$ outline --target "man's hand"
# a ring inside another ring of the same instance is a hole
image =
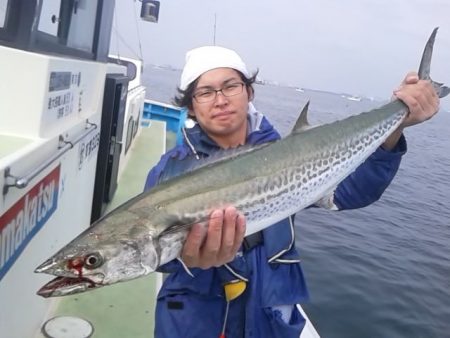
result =
[[[228,207],[223,210],[221,209],[214,210],[211,214],[208,227],[201,224],[194,224],[188,235],[182,251],[181,258],[187,267],[197,267],[205,269],[220,266],[233,260],[242,243],[244,237],[246,224],[245,217],[237,212],[236,208],[232,207]]]
[[[384,148],[389,150],[394,148],[401,136],[404,128],[424,122],[434,116],[439,111],[439,99],[430,81],[426,80],[419,80],[418,74],[415,72],[409,72],[399,87],[393,93],[396,98],[404,102],[408,107],[409,113],[401,125],[386,141],[383,145]]]
[[[417,73],[411,71],[405,78],[399,88],[394,91],[394,95],[405,103],[409,109],[409,113],[401,127],[403,128],[418,124],[427,120],[434,116],[439,111],[439,99],[430,81],[426,80],[419,80]]]

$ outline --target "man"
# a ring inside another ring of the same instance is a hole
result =
[[[299,337],[305,321],[294,305],[308,299],[308,294],[294,241],[293,217],[288,218],[258,233],[244,239],[245,219],[232,205],[222,210],[212,210],[208,226],[194,224],[189,233],[180,258],[161,267],[161,271],[169,273],[159,294],[157,303],[155,337],[218,337],[224,331],[226,338],[239,337]],[[189,170],[192,160],[211,156],[221,149],[235,148],[245,144],[255,145],[276,140],[281,137],[267,119],[255,110],[251,102],[254,97],[253,85],[256,76],[249,73],[243,61],[234,51],[216,46],[196,48],[188,52],[180,83],[179,94],[175,100],[178,105],[188,108],[190,117],[197,122],[193,128],[184,130],[184,142],[164,155],[147,177],[146,190],[164,180]],[[377,200],[388,186],[397,172],[402,156],[406,151],[406,142],[402,132],[405,127],[422,122],[432,117],[438,110],[439,100],[430,83],[418,79],[417,74],[411,72],[394,94],[408,106],[410,113],[404,122],[369,159],[337,187],[331,204],[340,210],[363,207]],[[227,305],[224,286],[239,281],[246,284],[245,291]]]

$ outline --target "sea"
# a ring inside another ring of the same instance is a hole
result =
[[[426,123],[408,128],[405,132],[409,148],[403,159],[397,175],[380,200],[362,209],[337,212],[310,208],[296,214],[296,244],[302,256],[302,263],[310,294],[310,301],[302,305],[322,338],[450,338],[450,115],[450,109],[446,108]],[[282,135],[288,134],[305,103],[310,100],[309,114],[310,124],[319,125],[372,109],[385,103],[376,99],[355,97],[344,93],[336,93],[278,85],[268,84],[255,86],[255,106],[268,117]],[[173,68],[147,65],[145,69],[144,83],[147,87],[147,98],[171,103],[181,72]],[[450,108],[450,99],[446,98],[445,105]],[[387,87],[387,98],[391,91]]]

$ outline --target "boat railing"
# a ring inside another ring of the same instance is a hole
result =
[[[3,195],[6,195],[11,187],[22,189],[28,186],[29,182],[33,180],[36,177],[54,162],[71,149],[79,142],[83,139],[90,133],[97,128],[97,124],[92,123],[86,120],[86,124],[85,129],[82,133],[73,139],[69,140],[65,139],[63,135],[59,135],[59,144],[58,151],[36,167],[27,174],[21,177],[18,177],[10,173],[10,168],[6,168],[4,173],[5,177],[5,183],[3,187]]]
[[[151,120],[157,120],[166,122],[166,129],[176,134],[176,143],[180,144],[183,138],[182,133],[182,129],[185,124],[188,114],[187,109],[178,107],[172,105],[157,101],[146,99],[144,103],[144,108],[141,123],[143,127],[148,126]]]

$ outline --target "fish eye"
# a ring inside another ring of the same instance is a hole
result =
[[[85,268],[89,269],[93,269],[97,268],[103,264],[103,260],[102,256],[98,253],[92,253],[88,255],[85,258],[84,264]]]

